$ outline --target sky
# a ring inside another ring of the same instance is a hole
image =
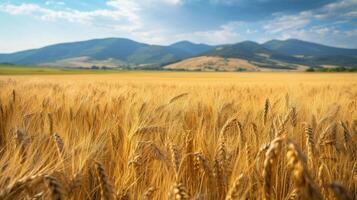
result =
[[[0,54],[41,47],[52,44],[100,38],[113,37],[127,38],[146,43],[166,45],[183,40],[188,40],[196,43],[219,44],[237,43],[241,41],[250,40],[261,43],[273,39],[286,39],[293,38],[315,42],[333,46],[349,48],[357,48],[357,0],[56,0],[0,0]]]

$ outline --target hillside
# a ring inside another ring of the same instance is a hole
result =
[[[264,65],[264,63],[252,62],[248,60],[237,58],[226,58],[215,56],[201,56],[187,59],[179,62],[164,66],[164,69],[170,70],[185,71],[278,71],[295,70],[302,71],[308,68],[305,66],[289,64],[283,65],[283,63],[278,63],[274,66]]]
[[[234,63],[240,60],[261,68],[268,68],[274,70],[296,70],[300,68],[328,66],[357,67],[357,50],[332,47],[309,42],[292,39],[283,41],[279,40],[274,40],[261,44],[250,41],[246,41],[233,44],[214,46],[203,44],[197,44],[187,41],[183,41],[172,44],[168,46],[146,44],[123,38],[106,38],[52,45],[37,49],[28,50],[9,54],[0,54],[0,63],[7,63],[29,65],[43,65],[55,67],[82,67],[103,66],[113,68],[138,69],[168,69],[163,66],[175,63],[187,64],[187,62],[180,62],[187,59],[191,69],[200,69],[202,63],[204,64],[212,62],[212,57],[228,59]],[[215,59],[214,62],[217,66],[210,65],[213,70],[222,70],[227,63],[221,61],[223,59]],[[193,66],[191,58],[200,57],[198,66]],[[227,71],[233,68],[228,66]],[[207,57],[207,61],[201,60]],[[176,66],[175,68],[185,68]]]
[[[295,39],[284,40],[286,41],[276,40],[272,40],[267,42],[261,45],[268,49],[283,54],[300,58],[303,63],[307,65],[314,66],[332,65],[336,66],[353,67],[357,67],[357,49],[348,49],[332,47],[315,43],[303,41]]]
[[[3,57],[1,62],[6,62],[20,64],[36,64],[56,61],[64,59],[72,58],[81,57],[85,56],[97,59],[103,59],[111,57],[116,59],[123,60],[127,57],[132,54],[139,49],[147,47],[147,45],[126,39],[119,39],[109,38],[107,39],[98,39],[86,41],[68,43],[58,44],[36,49],[9,54]]]
[[[262,45],[263,46],[268,49],[276,51],[283,54],[291,55],[316,56],[342,55],[347,56],[357,56],[357,49],[348,49],[332,47],[319,44],[300,40],[294,39],[289,39],[287,40],[272,40],[267,42]]]
[[[302,64],[301,59],[279,53],[268,49],[257,43],[250,41],[246,41],[238,43],[231,45],[226,45],[218,47],[202,55],[211,56],[227,58],[236,58],[246,60],[258,66],[267,68],[286,69],[295,69],[295,64]]]
[[[246,41],[231,45],[226,45],[218,47],[202,55],[211,56],[215,56],[227,58],[238,58],[247,60],[261,67],[288,69],[293,69],[297,66],[307,66],[314,67],[327,65],[349,67],[357,67],[357,49],[346,49],[331,47],[298,40],[287,40],[285,41],[273,40],[263,44],[254,43],[256,42]]]
[[[201,56],[199,57],[191,58],[186,60],[169,65],[165,66],[164,69],[176,70],[199,71],[259,71],[258,67],[250,63],[245,60],[234,58],[208,57],[210,56]]]
[[[182,41],[170,45],[170,46],[175,48],[180,49],[191,54],[191,56],[192,56],[204,53],[214,48],[214,46],[203,44],[197,44],[187,41]]]
[[[29,64],[51,64],[60,63],[65,60],[72,59],[78,59],[84,57],[88,58],[86,62],[91,63],[91,59],[96,61],[112,59],[122,63],[141,64],[157,64],[170,62],[191,56],[191,54],[179,49],[168,46],[150,45],[136,42],[128,39],[116,38],[109,38],[107,39],[98,39],[86,41],[60,44],[48,46],[43,48],[19,52],[11,54],[5,54],[0,57],[0,63]]]

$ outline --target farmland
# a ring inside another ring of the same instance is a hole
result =
[[[100,69],[96,70],[82,69],[70,68],[50,67],[42,66],[20,65],[4,64],[0,64],[0,75],[50,75],[71,74],[91,74],[114,73],[119,72],[118,70],[110,69],[102,70]]]
[[[138,72],[90,74],[48,75],[0,75],[0,199],[203,199],[356,199],[357,187],[357,73],[326,73],[276,72],[247,73],[183,72]]]

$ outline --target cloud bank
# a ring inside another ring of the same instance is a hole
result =
[[[245,40],[253,40],[263,42],[270,39],[282,39],[295,38],[313,41],[337,46],[357,48],[357,27],[357,0],[349,0],[331,1],[327,3],[322,2],[320,6],[309,7],[309,1],[302,1],[306,6],[294,12],[289,7],[284,8],[286,1],[276,0],[213,0],[207,1],[195,0],[109,0],[97,4],[101,6],[94,6],[90,9],[83,9],[79,7],[71,6],[71,2],[63,0],[64,1],[46,1],[41,3],[36,1],[17,3],[10,1],[0,4],[0,17],[5,15],[9,18],[22,17],[29,21],[58,23],[79,24],[88,28],[88,31],[96,30],[94,35],[98,37],[107,36],[104,32],[111,32],[111,36],[119,37],[124,36],[137,40],[150,43],[166,44],[181,40],[190,40],[194,42],[212,44],[233,43]],[[243,7],[255,7],[259,10],[263,9],[259,5],[268,5],[272,4],[282,8],[276,11],[271,7],[267,16],[260,19],[251,18],[257,11],[252,10],[252,13],[238,10]],[[237,12],[230,13],[231,8],[237,8]],[[185,27],[179,27],[175,24],[183,24]],[[207,20],[198,21],[207,16]],[[191,18],[185,18],[188,14]]]

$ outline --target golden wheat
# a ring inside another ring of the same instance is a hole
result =
[[[269,199],[273,200],[298,199],[357,199],[357,164],[356,160],[357,140],[357,74],[251,73],[156,73],[124,73],[115,75],[31,76],[0,76],[0,200],[35,199],[196,199],[216,200],[233,199]]]

